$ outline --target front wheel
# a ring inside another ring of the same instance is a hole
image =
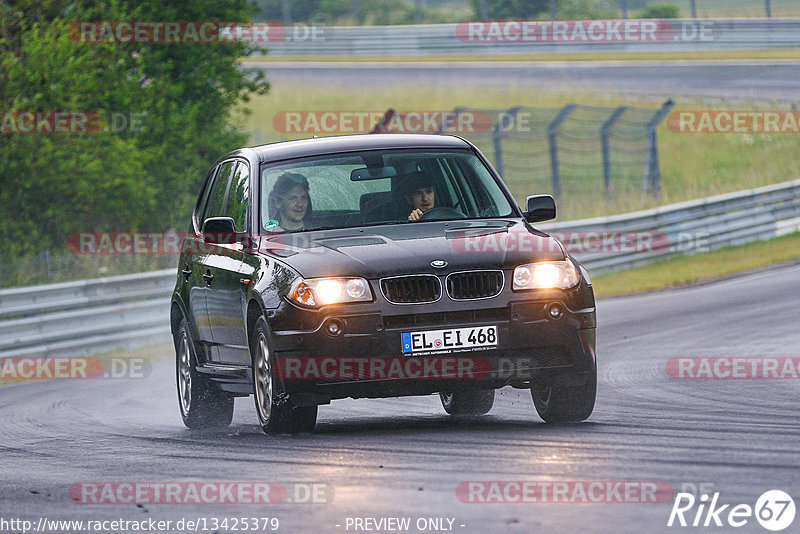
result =
[[[588,418],[591,414],[595,405],[597,382],[596,366],[589,375],[587,380],[584,384],[576,385],[564,385],[557,382],[533,384],[531,388],[531,393],[536,410],[542,419],[548,423],[560,423],[579,422]]]
[[[470,415],[472,416],[483,415],[489,412],[493,405],[495,394],[495,389],[489,390],[464,390],[452,392],[440,392],[439,397],[446,412],[451,415]]]
[[[230,425],[233,416],[234,400],[233,395],[221,390],[196,371],[196,360],[187,322],[183,319],[175,335],[177,388],[179,404],[183,421],[188,428],[196,429],[201,428],[224,427]]]
[[[275,357],[271,347],[268,327],[263,317],[256,322],[251,343],[252,364],[254,393],[256,409],[262,429],[266,434],[284,434],[289,433],[312,432],[316,424],[317,406],[308,406],[298,407],[293,405],[284,392],[280,380],[276,380],[276,370]]]

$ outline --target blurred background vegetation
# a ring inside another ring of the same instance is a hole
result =
[[[257,19],[320,25],[371,25],[462,22],[466,20],[557,19],[590,19],[630,17],[647,18],[661,18],[692,17],[692,3],[699,17],[761,17],[766,15],[767,2],[763,0],[551,0],[467,0],[255,0],[255,15]],[[796,0],[769,0],[771,16],[800,16],[800,3]]]
[[[410,92],[404,87],[367,95],[352,86],[321,91],[285,86],[275,99],[261,69],[249,71],[241,66],[241,59],[253,53],[245,44],[229,42],[206,46],[183,44],[112,43],[86,44],[70,40],[69,25],[77,21],[204,21],[283,20],[288,13],[293,22],[320,24],[393,24],[451,22],[482,18],[503,19],[549,18],[551,0],[192,0],[0,0],[0,111],[80,111],[140,115],[142,128],[84,134],[0,134],[0,287],[173,266],[172,258],[95,258],[85,265],[66,251],[67,236],[77,232],[184,232],[198,189],[212,163],[227,151],[255,142],[270,140],[269,123],[276,110],[284,109],[351,109],[356,100],[362,108],[448,109],[454,106],[562,105],[576,96],[581,103],[621,104],[631,99],[555,93],[549,97],[534,89],[512,88],[497,95],[478,88],[424,88]],[[788,139],[714,139],[709,147],[668,133],[662,137],[663,201],[702,196],[712,189],[733,189],[791,178]],[[557,16],[571,19],[621,16],[620,3],[612,0],[556,0]],[[763,15],[763,0],[695,0],[700,16]],[[687,16],[689,0],[660,1],[626,0],[629,16]],[[798,0],[772,0],[773,15],[800,14]],[[640,199],[617,199],[603,210],[615,212],[643,206]],[[730,143],[746,143],[750,149],[731,152]],[[761,164],[759,172],[737,173],[744,167]],[[567,203],[564,214],[583,215]]]
[[[0,134],[0,204],[3,208],[0,261],[35,256],[40,250],[64,251],[67,236],[73,232],[186,230],[187,217],[209,165],[224,153],[245,143],[248,137],[237,131],[229,121],[231,110],[254,94],[264,94],[269,88],[262,75],[244,72],[236,62],[249,52],[242,43],[221,43],[213,45],[122,43],[85,44],[70,40],[69,27],[73,21],[249,20],[253,11],[247,0],[161,0],[157,2],[133,0],[83,1],[53,0],[24,0],[2,5],[0,37],[0,111],[64,111],[141,114],[141,128],[83,134]]]

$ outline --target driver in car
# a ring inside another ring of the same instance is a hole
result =
[[[408,221],[415,221],[420,220],[424,212],[434,207],[435,201],[435,196],[432,178],[418,171],[408,175],[401,184],[403,195],[411,210],[408,216]]]

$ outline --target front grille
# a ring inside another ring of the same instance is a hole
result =
[[[499,294],[502,290],[504,283],[504,276],[502,271],[470,271],[450,274],[447,278],[446,283],[449,296],[455,300],[465,300],[487,298],[493,297]]]
[[[467,310],[433,313],[415,314],[392,316],[384,316],[384,323],[387,330],[406,328],[411,328],[460,325],[464,324],[508,321],[508,308],[497,308],[495,309],[485,309]]]
[[[398,304],[428,303],[437,301],[441,296],[442,288],[438,277],[431,275],[416,275],[412,276],[403,276],[381,279],[380,284],[381,290],[385,298],[390,302]]]

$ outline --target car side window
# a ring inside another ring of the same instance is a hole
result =
[[[214,166],[207,174],[202,189],[201,193],[198,197],[193,214],[198,223],[198,225],[202,223],[201,219],[206,205],[208,193],[213,182],[214,174],[217,170],[217,166]]]
[[[211,217],[217,217],[224,216],[224,204],[225,196],[232,173],[237,163],[233,160],[222,164],[219,171],[211,188],[203,215],[200,222],[202,228],[202,222]]]
[[[248,210],[249,188],[249,168],[244,162],[238,162],[234,171],[230,191],[228,194],[227,206],[225,212],[226,216],[233,218],[236,231],[240,232],[245,231],[246,222],[246,218]]]

